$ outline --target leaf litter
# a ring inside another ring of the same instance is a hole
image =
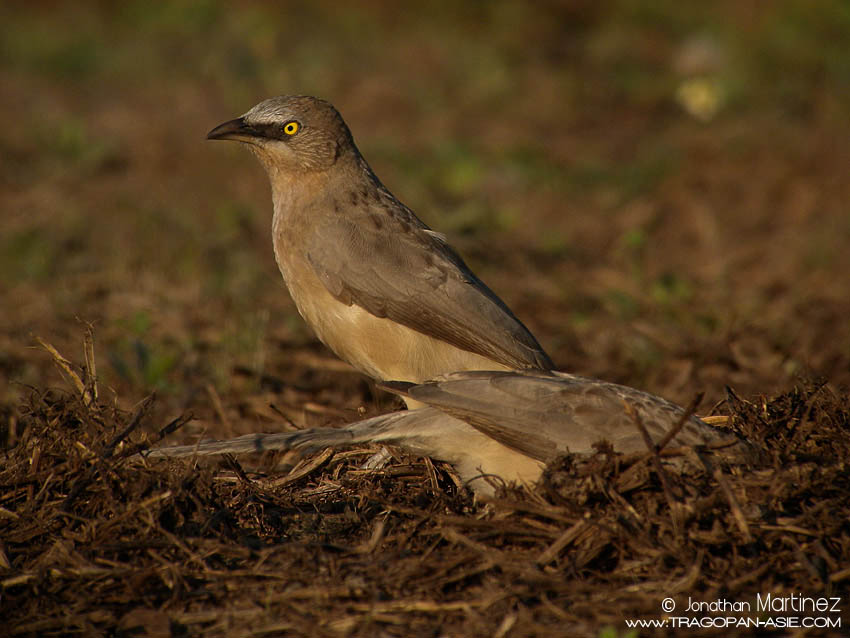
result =
[[[93,348],[86,346],[88,364],[77,368],[45,343],[73,389],[32,389],[9,424],[0,477],[0,611],[10,635],[220,636],[601,635],[638,635],[624,625],[626,619],[665,619],[660,601],[672,597],[680,610],[687,601],[754,601],[757,595],[840,597],[846,607],[850,570],[850,398],[812,380],[780,396],[749,401],[728,390],[726,425],[751,441],[756,452],[745,464],[731,465],[693,451],[699,462],[674,466],[658,463],[657,454],[617,455],[602,445],[590,459],[567,455],[551,465],[538,486],[504,486],[493,500],[477,503],[446,464],[373,447],[321,452],[284,471],[251,468],[245,458],[142,460],[136,453],[160,442],[192,418],[188,414],[163,424],[151,423],[152,395],[127,412],[99,398],[93,367]],[[687,629],[689,635],[765,634],[766,629],[709,627]],[[640,630],[640,635],[677,635],[671,626]]]

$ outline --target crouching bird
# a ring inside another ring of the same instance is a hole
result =
[[[382,386],[427,406],[378,416],[337,428],[318,428],[278,434],[249,434],[230,440],[155,449],[142,453],[148,457],[175,457],[201,455],[255,453],[271,450],[297,450],[305,452],[370,443],[382,443],[451,463],[465,483],[481,496],[493,493],[494,483],[490,478],[533,484],[541,477],[545,465],[563,453],[592,454],[596,442],[608,441],[618,453],[649,451],[638,421],[656,445],[685,417],[685,421],[670,442],[673,446],[695,446],[729,440],[729,435],[684,412],[682,408],[658,396],[624,386],[560,372],[462,371],[421,384],[390,382]],[[741,446],[740,442],[730,441],[730,445]]]
[[[208,139],[241,141],[254,153],[269,175],[273,202],[272,238],[276,261],[298,310],[322,342],[355,368],[374,379],[421,382],[452,371],[550,369],[555,366],[534,337],[502,301],[467,266],[442,235],[430,229],[380,182],[357,148],[348,127],[332,104],[309,96],[281,96],[262,101],[239,118],[224,123],[209,132]],[[417,405],[407,396],[408,406]]]

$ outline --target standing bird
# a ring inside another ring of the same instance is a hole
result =
[[[431,230],[381,183],[357,148],[347,126],[335,108],[326,101],[306,96],[280,96],[261,102],[239,118],[224,123],[210,131],[207,138],[244,142],[266,169],[271,183],[274,209],[272,228],[275,258],[299,312],[323,343],[355,368],[373,378],[418,383],[447,372],[467,370],[549,370],[555,366],[533,336],[496,295],[474,275],[441,234]],[[409,408],[419,404],[407,397]]]
[[[451,463],[465,483],[478,495],[491,495],[495,489],[488,477],[531,484],[539,480],[546,465],[563,453],[592,454],[595,444],[607,440],[617,453],[649,452],[650,448],[641,430],[641,425],[653,445],[661,443],[675,426],[681,426],[669,442],[674,446],[697,446],[710,443],[727,444],[735,456],[747,451],[744,443],[707,424],[665,399],[625,386],[559,372],[527,371],[523,372],[467,371],[448,374],[423,384],[389,382],[383,387],[426,404],[420,409],[385,414],[337,428],[317,428],[277,434],[251,434],[226,441],[209,441],[191,445],[160,448],[143,452],[142,456],[158,458],[225,454],[258,453],[270,450],[296,450],[307,453],[329,447],[338,448],[367,443],[384,443]]]

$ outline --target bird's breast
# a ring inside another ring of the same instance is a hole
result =
[[[366,375],[377,379],[421,382],[445,373],[458,370],[503,370],[508,368],[490,360],[414,330],[389,318],[376,316],[356,305],[343,303],[331,295],[298,247],[275,233],[275,256],[285,282],[299,312],[321,341],[341,358]]]

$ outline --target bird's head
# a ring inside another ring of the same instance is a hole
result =
[[[303,172],[327,170],[347,151],[354,148],[350,131],[337,110],[329,102],[309,96],[279,96],[262,101],[240,117],[221,124],[208,133],[207,139],[234,140],[248,144],[268,171]]]

